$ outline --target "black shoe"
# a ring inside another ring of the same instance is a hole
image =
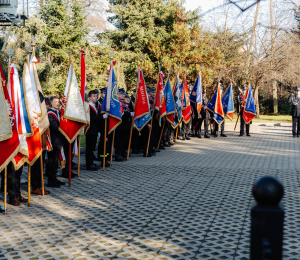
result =
[[[151,154],[147,154],[147,156],[144,152],[143,157],[152,157],[152,155]]]
[[[68,173],[64,172],[63,172],[60,177],[65,178],[69,178],[69,173],[67,172]],[[77,174],[74,174],[72,171],[71,174],[71,178],[73,178],[77,177]]]
[[[132,154],[140,154],[140,152],[138,150],[134,149],[133,151],[132,149]]]
[[[238,136],[243,136],[245,134],[241,134]]]
[[[191,138],[188,136],[186,136],[186,140],[190,140]]]
[[[202,138],[201,134],[198,134],[198,138]]]
[[[170,146],[168,143],[164,143],[165,148],[166,147],[170,147]]]
[[[156,156],[156,152],[154,151],[150,153],[152,157],[153,156]]]
[[[196,137],[196,135],[194,133],[189,136],[193,137]]]
[[[210,136],[206,134],[204,137],[205,138],[210,138]]]
[[[160,152],[160,150],[159,149],[155,149],[155,152]]]
[[[110,165],[111,167],[110,162],[106,161],[105,163],[105,167],[110,167]],[[101,163],[101,167],[103,167],[103,163]]]
[[[78,165],[72,162],[71,165],[71,169],[76,170],[78,169]]]
[[[98,170],[98,166],[97,168],[96,166],[92,164],[92,165],[87,167],[87,170],[93,171],[97,171]]]
[[[115,161],[121,161],[119,162],[124,161],[124,158],[121,156],[117,156],[116,158],[115,156]]]
[[[97,165],[93,163],[93,164],[98,170],[98,165]]]
[[[56,179],[55,182],[56,183],[59,185],[65,185],[65,182],[59,181],[61,180]]]
[[[60,185],[58,183],[54,182],[48,182],[47,187],[60,188]]]
[[[170,141],[168,144],[171,146],[175,144],[173,141]]]
[[[227,135],[222,133],[221,132],[221,137],[227,137]]]
[[[214,136],[215,138],[218,137],[218,134],[215,134]]]
[[[162,145],[160,145],[159,148],[161,150],[165,150],[165,147]]]
[[[246,135],[250,137],[252,135],[248,134]]]

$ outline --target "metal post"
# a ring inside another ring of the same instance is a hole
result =
[[[250,256],[250,260],[282,260],[283,229],[284,217],[284,210],[280,202],[284,193],[284,189],[282,184],[278,180],[273,177],[265,176],[256,181],[253,187],[252,193],[256,201],[251,209],[251,235]]]

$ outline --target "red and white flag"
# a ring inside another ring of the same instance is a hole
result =
[[[166,108],[165,97],[164,92],[163,79],[165,76],[165,74],[161,71],[159,72],[159,76],[158,85],[156,91],[155,109],[156,110],[159,112],[159,123],[161,126],[161,118],[165,116],[166,114]]]
[[[64,94],[62,107],[61,110],[61,117],[59,129],[61,133],[65,136],[69,143],[72,143],[75,139],[86,126],[87,122],[86,115],[82,99],[79,89],[74,69],[71,62],[70,66],[66,86]]]
[[[22,80],[23,85],[24,95],[28,116],[29,121],[31,129],[31,133],[27,135],[26,139],[28,147],[28,152],[29,154],[27,159],[26,157],[26,161],[31,167],[37,159],[41,156],[42,152],[41,137],[39,127],[39,123],[38,119],[39,119],[38,113],[40,106],[37,100],[37,93],[35,85],[33,84],[29,69],[28,63],[25,63],[23,73],[23,82]]]
[[[83,50],[79,52],[81,52],[81,91],[81,97],[84,105],[85,115],[86,113],[87,126],[84,131],[86,133],[89,127],[90,123],[90,113],[88,95],[87,84],[86,77],[86,73],[85,58],[85,54],[86,54],[84,50]]]
[[[20,144],[19,137],[16,124],[14,111],[12,107],[11,102],[7,88],[5,79],[1,64],[0,65],[0,78],[1,76],[0,83],[1,81],[0,90],[0,171],[2,171],[18,152],[20,148]]]

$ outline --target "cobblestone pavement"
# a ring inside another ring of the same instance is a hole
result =
[[[233,124],[227,124],[228,138],[194,139],[187,141],[180,141],[174,146],[158,153],[156,157],[144,158],[138,155],[132,156],[128,162],[113,162],[113,166],[104,171],[92,172],[82,170],[80,178],[73,179],[71,188],[65,186],[59,189],[51,189],[52,194],[48,196],[33,196],[30,209],[25,205],[18,207],[9,206],[7,216],[0,215],[0,259],[171,259],[208,260],[231,259],[249,259],[249,243],[250,209],[252,202],[251,189],[254,181],[262,175],[271,175],[277,177],[285,186],[285,195],[283,201],[286,212],[284,237],[284,259],[300,260],[300,200],[299,177],[300,162],[299,158],[300,138],[291,138],[291,125],[251,125],[252,137],[238,137],[238,132],[233,132]],[[28,187],[24,184],[24,191]]]

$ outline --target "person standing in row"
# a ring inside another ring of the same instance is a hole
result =
[[[200,138],[202,137],[201,134],[202,123],[204,122],[204,137],[206,138],[210,138],[210,136],[208,134],[208,130],[210,114],[207,108],[207,106],[209,102],[207,97],[206,96],[206,92],[204,89],[202,92],[202,105],[200,115],[200,119],[198,124],[196,128],[196,133],[198,133],[198,137]]]
[[[250,136],[250,122],[249,124],[245,124],[245,122],[243,116],[243,109],[244,109],[243,105],[247,88],[248,87],[243,87],[242,90],[242,94],[238,96],[237,101],[238,101],[237,114],[238,118],[240,115],[240,135],[238,136],[242,136],[244,135],[244,131],[245,125],[246,125],[246,132],[247,136]]]
[[[295,90],[295,94],[294,92],[289,98],[289,102],[291,106],[292,124],[292,131],[293,137],[300,137],[300,98],[300,88],[297,87]]]

